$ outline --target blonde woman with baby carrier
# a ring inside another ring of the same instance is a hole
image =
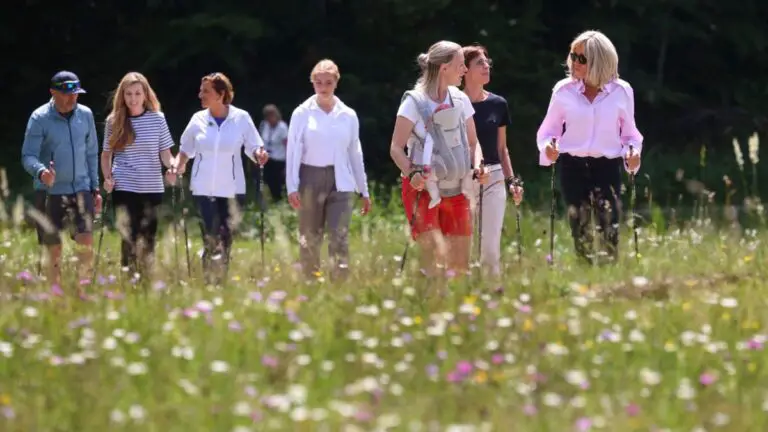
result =
[[[402,198],[413,236],[421,250],[421,266],[428,276],[435,275],[438,268],[444,266],[455,272],[466,272],[468,268],[472,228],[470,198],[463,191],[467,178],[477,177],[480,182],[488,181],[484,170],[476,168],[475,154],[477,139],[473,118],[474,110],[468,97],[457,88],[466,70],[461,46],[451,41],[441,41],[432,45],[427,53],[420,54],[418,60],[422,73],[413,90],[406,92],[398,110],[390,151],[391,157],[402,173]],[[431,199],[428,193],[422,193],[427,175],[422,164],[429,160],[431,170],[437,177],[440,199],[438,204],[430,208]],[[433,153],[425,159],[424,149],[428,137],[432,141]],[[451,106],[434,113],[443,104]]]

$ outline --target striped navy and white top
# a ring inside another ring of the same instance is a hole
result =
[[[114,152],[112,168],[112,173],[115,184],[114,190],[138,193],[164,193],[164,184],[161,161],[159,153],[173,147],[174,143],[163,113],[150,111],[146,111],[142,114],[134,117],[129,117],[135,133],[135,141],[121,151]],[[103,151],[111,151],[109,144],[109,139],[111,135],[111,125],[107,120],[103,146]]]

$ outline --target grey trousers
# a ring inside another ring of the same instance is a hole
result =
[[[340,192],[336,190],[334,166],[316,167],[302,164],[299,171],[300,183],[299,189],[301,204],[299,213],[300,249],[300,260],[306,277],[313,277],[315,273],[320,271],[320,249],[326,230],[329,235],[328,253],[331,266],[331,279],[345,277],[347,273],[349,252],[348,241],[348,234],[351,217],[353,192]]]

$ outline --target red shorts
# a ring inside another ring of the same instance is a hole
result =
[[[429,209],[430,196],[426,190],[421,191],[415,216],[415,221],[411,221],[418,191],[411,187],[409,178],[402,178],[402,197],[406,215],[411,226],[411,234],[415,238],[422,233],[438,229],[444,236],[470,236],[472,232],[472,223],[469,200],[462,194],[451,197],[442,197],[441,201],[436,207]]]

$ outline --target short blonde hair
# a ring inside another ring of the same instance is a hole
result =
[[[586,82],[599,88],[614,79],[619,78],[618,69],[618,54],[613,44],[608,37],[598,31],[590,30],[582,33],[575,38],[571,44],[571,53],[577,45],[584,44],[584,54],[587,59],[587,75],[585,79]],[[567,76],[573,76],[573,62],[570,57],[570,51],[566,61],[568,69]]]
[[[338,66],[332,60],[328,59],[323,59],[316,64],[313,68],[310,75],[310,81],[314,80],[317,74],[328,73],[334,76],[337,82],[340,78],[340,74]]]
[[[452,41],[442,40],[433,44],[426,53],[422,53],[416,58],[421,71],[421,75],[413,89],[422,91],[428,94],[433,94],[437,93],[439,82],[439,77],[441,66],[451,62],[457,54],[462,54],[462,46]]]

